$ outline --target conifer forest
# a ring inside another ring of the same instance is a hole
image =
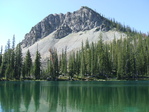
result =
[[[36,59],[32,61],[31,55],[29,49],[24,58],[22,56],[22,52],[20,43],[15,49],[15,35],[12,40],[12,45],[9,39],[3,52],[3,47],[1,47],[0,58],[0,80],[21,80],[26,79],[39,80],[43,79],[44,80],[56,80],[60,76],[68,76],[71,81],[75,77],[82,79],[86,77],[94,77],[97,79],[106,79],[113,78],[122,80],[145,79],[149,78],[149,36],[134,32],[127,33],[127,38],[114,39],[113,41],[107,43],[103,42],[102,35],[99,35],[100,40],[96,43],[89,44],[89,42],[83,43],[82,41],[82,47],[80,51],[75,52],[71,52],[71,54],[67,56],[67,49],[63,50],[62,54],[58,55],[56,49],[49,49],[49,59],[47,62],[47,67],[42,69],[41,59],[41,55],[37,49],[36,54]]]

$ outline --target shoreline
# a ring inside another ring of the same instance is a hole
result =
[[[148,76],[147,78],[137,78],[133,79],[135,78],[124,79],[110,78],[103,79],[97,78],[93,77],[95,78],[90,78],[86,77],[82,78],[74,77],[70,79],[69,77],[65,78],[67,77],[59,77],[61,78],[49,79],[51,78],[43,79],[30,79],[32,78],[20,79],[21,80],[17,79],[3,79],[5,78],[0,79],[0,82],[7,81],[98,81],[96,82],[101,81],[149,81],[149,80]]]

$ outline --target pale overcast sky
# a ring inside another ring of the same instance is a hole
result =
[[[0,45],[6,45],[8,39],[12,40],[13,35],[15,34],[16,39],[16,43],[21,42],[23,39],[25,34],[29,32],[31,28],[39,22],[44,18],[50,14],[53,14],[58,13],[56,14],[63,13],[72,12],[78,10],[82,6],[87,6],[92,9],[108,18],[115,18],[115,20],[123,24],[128,25],[132,28],[134,28],[138,31],[140,31],[146,33],[149,31],[149,0],[0,0]]]

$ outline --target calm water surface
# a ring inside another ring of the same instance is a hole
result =
[[[27,81],[23,82],[0,82],[0,112],[149,112],[149,81],[138,81],[134,82],[129,81],[115,82],[32,82]]]

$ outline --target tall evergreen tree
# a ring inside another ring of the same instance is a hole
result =
[[[36,56],[34,64],[34,68],[33,73],[36,79],[40,79],[41,73],[41,57],[39,51],[37,49],[36,54]]]
[[[7,48],[5,45],[5,51],[2,57],[2,61],[0,69],[0,78],[5,78],[5,72],[7,68],[8,59],[7,58],[7,52],[6,54],[7,50],[6,48]],[[2,47],[0,48],[2,49]],[[3,50],[1,50],[1,51],[2,51]]]
[[[10,47],[10,39],[8,39],[6,47],[6,53],[5,51],[6,61],[6,65],[5,74],[5,78],[8,79],[10,78],[11,72],[10,73],[11,69],[11,64],[10,66],[11,58],[11,53],[12,51]]]
[[[105,75],[106,66],[105,63],[106,59],[105,61],[105,53],[103,41],[102,36],[101,34],[99,38],[100,38],[100,39],[97,45],[98,52],[97,50],[98,54],[98,58],[99,66],[99,74],[104,75]]]
[[[15,53],[16,54],[15,57],[15,68],[14,75],[16,76],[13,76],[17,79],[20,79],[21,78],[22,66],[22,60],[23,62],[22,55],[22,51],[21,46],[19,43],[16,48]]]
[[[53,80],[57,79],[57,78],[59,74],[59,63],[58,59],[57,50],[55,49],[49,49],[50,55],[50,76],[51,76]]]
[[[90,46],[91,50],[90,54],[91,52],[90,59],[90,69],[91,75],[95,75],[96,70],[96,66],[97,60],[96,59],[97,57],[95,55],[95,46],[93,42],[91,46],[91,48]]]
[[[14,34],[12,41],[12,48],[14,51],[15,47],[15,36]]]
[[[23,78],[27,77],[30,78],[32,65],[32,61],[30,51],[28,49],[26,56],[24,60],[23,68],[24,70],[22,76],[23,74]],[[38,56],[37,58],[39,58]],[[37,54],[36,53],[36,55],[37,55]],[[36,59],[36,61],[37,61],[37,60]]]
[[[10,70],[8,70],[9,74],[9,78],[12,79],[14,78],[15,68],[15,36],[13,36],[12,43],[12,47],[10,51],[11,52],[10,55],[10,62],[9,67],[10,65]]]
[[[71,80],[74,75],[76,71],[75,68],[76,64],[75,63],[75,54],[73,53],[69,58],[68,69],[70,78]]]
[[[67,74],[67,53],[66,48],[64,52],[62,49],[62,54],[60,60],[60,72],[65,75]]]
[[[85,60],[85,56],[84,52],[83,41],[82,43],[81,56],[80,65],[81,63],[80,68],[80,76],[83,77],[84,77],[84,76],[86,73],[86,69]]]
[[[13,78],[14,78],[15,72],[15,52],[16,51],[12,50],[11,55],[10,68],[11,66],[11,73],[10,77]]]
[[[80,62],[81,59],[80,52],[78,51],[76,52],[75,61],[75,66],[76,64],[75,68],[76,72],[75,70],[76,75],[79,75],[80,73],[81,60]]]

